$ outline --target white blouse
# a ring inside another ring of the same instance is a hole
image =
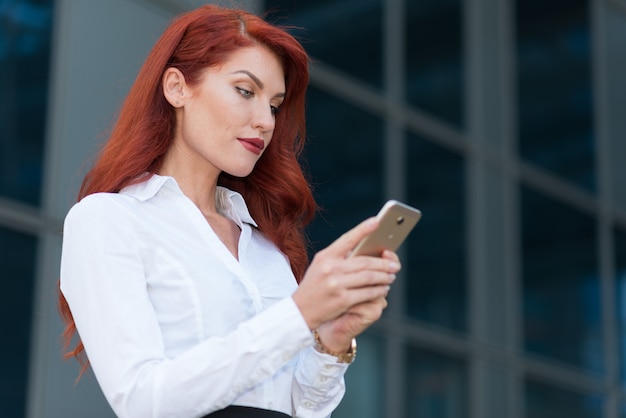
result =
[[[85,197],[70,210],[65,221],[61,269],[61,290],[68,302],[92,368],[106,398],[119,417],[200,417],[230,405],[252,406],[280,411],[298,417],[328,417],[338,404],[345,390],[343,377],[348,365],[336,363],[336,358],[313,350],[314,339],[291,296],[298,286],[285,256],[259,232],[240,194],[220,187],[217,192],[219,210],[241,228],[237,260],[216,235],[196,205],[184,195],[173,178],[153,175],[143,182],[126,188],[119,193],[97,193]]]

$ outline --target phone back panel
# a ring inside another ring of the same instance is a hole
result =
[[[377,216],[380,222],[379,227],[372,233],[361,241],[353,251],[353,255],[363,255],[380,256],[385,249],[396,251],[421,218],[421,212],[416,209],[397,201],[389,201],[383,207]]]

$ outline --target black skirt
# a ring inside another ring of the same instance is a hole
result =
[[[281,412],[250,407],[240,406],[230,406],[228,407],[205,416],[204,418],[285,418],[290,416]]]

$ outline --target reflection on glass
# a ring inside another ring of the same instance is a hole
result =
[[[30,347],[31,317],[35,268],[36,245],[37,241],[35,237],[0,228],[0,269],[3,279],[3,289],[0,293],[0,327],[4,336],[0,348],[0,356],[3,360],[0,364],[0,409],[2,417],[24,417],[26,397],[28,366]]]
[[[598,270],[596,232],[596,222],[589,216],[546,197],[528,188],[521,188],[522,218],[521,232],[522,236],[523,304],[525,348],[529,352],[578,366],[591,373],[598,374],[603,372],[600,296]]]
[[[39,204],[45,129],[45,121],[48,87],[52,10],[52,1],[16,0],[7,2],[0,2],[0,178],[0,195],[35,205]]]
[[[525,385],[525,397],[526,417],[531,418],[603,418],[603,402],[600,397],[574,392],[546,384],[533,381],[527,381]]]
[[[463,115],[463,71],[463,49],[462,0],[421,0],[404,2],[406,6],[406,39],[405,44],[407,87],[406,99],[409,104],[446,121],[460,128],[464,126]]]
[[[332,415],[333,418],[379,418],[384,416],[384,396],[385,392],[384,381],[384,358],[383,341],[371,333],[367,332],[358,337],[358,361],[351,365],[345,377],[347,390],[345,395],[339,406]]]
[[[621,374],[622,384],[626,383],[626,230],[616,230],[614,233],[616,281],[616,295],[617,299],[616,303],[618,316],[617,321],[619,329],[619,345],[621,365]]]
[[[433,353],[414,347],[407,347],[407,366],[405,391],[407,391],[405,398],[407,403],[407,418],[444,418],[453,417],[458,418],[469,417],[467,394],[468,390],[467,367],[465,362],[457,359]]]
[[[467,298],[465,236],[466,226],[464,205],[465,201],[464,190],[464,161],[462,157],[421,138],[410,135],[407,139],[407,165],[408,169],[407,184],[409,204],[420,209],[423,215],[415,230],[404,245],[404,270],[407,276],[407,312],[410,316],[458,331],[467,331]]]
[[[292,32],[302,43],[309,54],[315,59],[332,66],[349,75],[378,87],[382,87],[382,0],[344,0],[340,1],[330,0],[266,0],[266,9],[270,11],[269,21],[296,26],[300,28]]]
[[[589,0],[555,0],[548,2],[541,0],[524,0],[517,2],[516,24],[517,30],[517,63],[519,108],[519,146],[523,158],[562,177],[590,190],[595,190],[593,125],[592,116],[592,95],[590,53]]]
[[[308,143],[305,150],[305,161],[310,170],[315,194],[322,211],[310,228],[309,236],[315,249],[319,250],[332,242],[347,230],[366,218],[375,215],[382,205],[383,175],[382,160],[383,148],[383,126],[380,120],[334,97],[311,87],[307,100],[307,131]]]

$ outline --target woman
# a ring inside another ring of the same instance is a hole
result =
[[[303,230],[317,208],[298,162],[304,139],[304,101],[308,75],[308,57],[299,43],[289,34],[244,11],[205,6],[175,19],[151,51],[125,102],[110,137],[81,187],[79,201],[66,216],[61,266],[60,307],[67,324],[64,337],[68,347],[77,330],[81,342],[67,353],[80,359],[85,354],[110,405],[120,417],[272,417],[277,416],[326,417],[336,408],[344,393],[343,376],[355,353],[354,338],[379,318],[386,305],[386,295],[400,267],[396,253],[387,252],[381,257],[347,257],[358,241],[376,228],[376,219],[366,220],[308,261]]]

